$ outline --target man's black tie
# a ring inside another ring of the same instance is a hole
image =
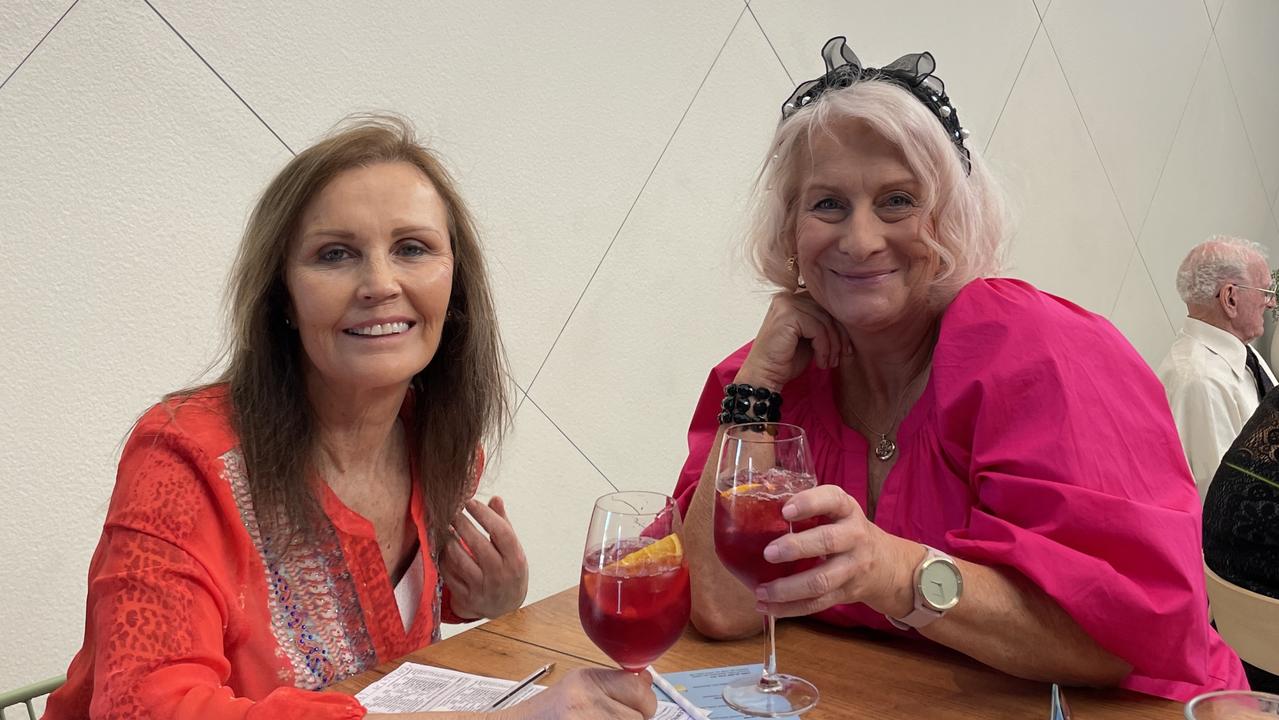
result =
[[[1268,376],[1261,368],[1256,353],[1249,348],[1246,348],[1246,365],[1251,372],[1256,383],[1259,401],[1264,398],[1265,394],[1273,387],[1273,383],[1271,383]]]

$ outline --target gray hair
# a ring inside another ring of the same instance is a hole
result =
[[[1225,284],[1247,282],[1248,266],[1258,260],[1265,261],[1266,255],[1263,246],[1249,240],[1217,234],[1192,248],[1178,268],[1176,280],[1177,291],[1182,299],[1188,306],[1210,304]]]

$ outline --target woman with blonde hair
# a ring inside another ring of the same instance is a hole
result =
[[[209,720],[361,718],[367,711],[350,695],[311,692],[438,640],[441,623],[497,616],[520,607],[527,590],[527,561],[499,497],[485,504],[472,498],[483,467],[484,449],[496,451],[508,413],[503,357],[479,237],[448,172],[398,117],[358,119],[295,157],[269,185],[250,218],[231,277],[229,367],[218,383],[173,394],[140,418],[126,445],[100,543],[90,564],[85,643],[70,665],[67,684],[49,697],[46,718],[136,718]],[[548,692],[488,718],[637,718],[652,712],[655,700],[644,681],[624,673],[572,672]],[[479,717],[470,713],[429,713],[430,718]]]
[[[1000,193],[968,139],[928,53],[906,56],[881,69],[865,68],[839,37],[824,47],[828,73],[800,86],[784,106],[759,189],[753,253],[763,278],[779,288],[755,339],[713,369],[689,431],[689,456],[675,491],[684,505],[695,625],[712,637],[737,637],[760,631],[759,612],[922,635],[1013,675],[1047,681],[1121,687],[1183,700],[1210,689],[1247,687],[1238,659],[1209,625],[1199,542],[1198,501],[1161,385],[1136,352],[1107,320],[1020,281],[995,278],[1006,231]],[[763,552],[769,563],[821,558],[815,567],[748,589],[735,581],[716,556],[712,529],[720,445],[728,425],[781,419],[807,431],[819,485],[789,498],[780,513],[790,522],[824,517],[823,525],[775,539]]]

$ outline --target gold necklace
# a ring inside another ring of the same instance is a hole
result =
[[[880,437],[873,450],[876,457],[883,462],[887,462],[895,456],[897,449],[896,443],[888,437],[887,432],[880,432],[871,427],[860,415],[850,402],[848,408],[863,427],[873,434]],[[901,409],[902,402],[912,387],[923,375],[930,366],[932,353],[924,365],[908,383],[900,394],[895,405],[890,424],[889,431],[896,425],[897,416]]]

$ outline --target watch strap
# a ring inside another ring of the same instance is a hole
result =
[[[898,629],[903,630],[908,630],[921,628],[942,617],[944,613],[934,610],[930,608],[917,605],[913,611],[902,618],[898,619],[890,616],[885,616],[892,625]]]
[[[913,575],[914,609],[903,618],[895,618],[885,615],[890,624],[901,630],[920,629],[943,617],[946,611],[937,611],[925,604],[920,585],[923,568],[932,560],[936,558],[943,558],[953,563],[953,558],[947,554],[925,545],[926,553],[918,565]]]

